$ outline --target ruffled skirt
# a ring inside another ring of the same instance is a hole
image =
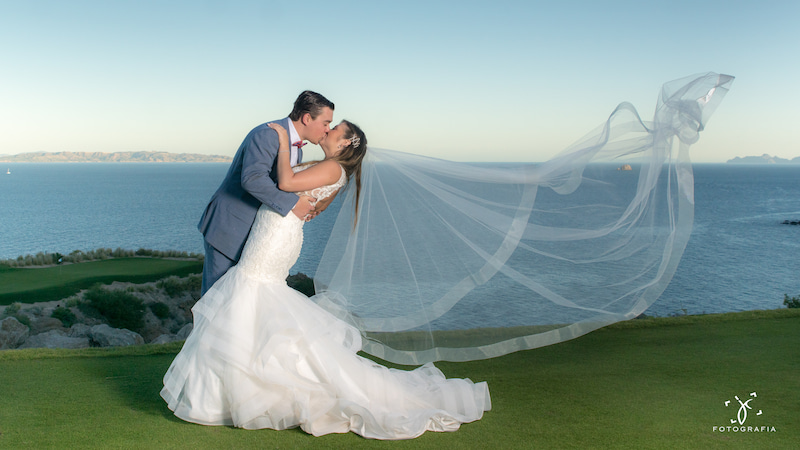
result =
[[[267,282],[249,277],[235,265],[193,306],[194,329],[165,375],[162,396],[177,416],[186,421],[207,425],[225,425],[253,429],[269,428],[277,430],[298,427],[315,436],[352,431],[366,438],[385,439],[415,438],[426,431],[455,431],[463,423],[478,420],[491,406],[487,383],[474,383],[468,379],[448,379],[431,363],[410,371],[387,368],[357,354],[361,347],[361,336],[357,329],[334,317],[302,294],[282,283]]]

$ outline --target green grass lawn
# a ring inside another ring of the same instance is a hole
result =
[[[119,258],[73,264],[67,264],[43,268],[12,268],[0,265],[0,305],[8,305],[15,302],[30,303],[63,299],[91,286],[96,283],[110,283],[114,281],[141,283],[153,281],[173,275],[182,276],[202,272],[202,261],[135,257],[137,258]]]
[[[180,345],[146,346],[111,349],[60,350],[37,349],[0,351],[0,448],[454,448],[646,448],[799,448],[800,426],[800,309],[785,310],[638,320],[613,325],[568,342],[488,360],[463,363],[436,363],[450,377],[465,377],[489,383],[494,408],[479,421],[465,425],[455,433],[427,433],[415,440],[396,442],[367,441],[351,433],[313,438],[300,431],[244,430],[227,427],[209,427],[186,423],[174,417],[159,396],[162,377]],[[713,432],[713,426],[730,426],[740,407],[734,395],[745,401],[756,391],[744,426],[774,428],[775,432]]]

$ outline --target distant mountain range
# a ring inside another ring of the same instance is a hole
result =
[[[0,163],[49,162],[180,162],[231,162],[233,157],[218,155],[213,155],[182,153],[154,152],[141,151],[139,152],[115,152],[111,153],[97,152],[40,152],[22,153],[14,155],[0,155]],[[727,161],[727,163],[766,164],[800,164],[800,157],[789,159],[764,154],[759,156],[736,157]]]
[[[792,159],[788,159],[782,158],[776,156],[774,157],[768,154],[764,154],[760,156],[756,156],[736,157],[727,161],[729,163],[736,163],[759,164],[779,164],[783,163],[796,164],[800,164],[800,157],[796,157]]]
[[[12,155],[0,155],[0,163],[49,162],[147,162],[231,162],[233,158],[226,156],[182,153],[154,152],[140,151],[142,152],[115,152],[111,153],[97,152],[35,152]]]

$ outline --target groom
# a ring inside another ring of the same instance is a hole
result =
[[[276,183],[277,177],[276,163],[279,146],[278,135],[265,123],[251,130],[237,151],[226,177],[210,201],[197,227],[204,235],[205,256],[202,280],[202,295],[206,292],[224,273],[238,261],[259,207],[264,204],[285,216],[291,212],[303,221],[308,216],[313,217],[324,208],[321,204],[314,211],[313,198],[279,190]],[[333,114],[334,104],[318,93],[304,90],[298,97],[288,118],[276,121],[288,131],[291,143],[291,160],[293,166],[302,161],[302,146],[304,140],[317,144],[327,135]]]

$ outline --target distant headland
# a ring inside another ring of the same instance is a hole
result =
[[[188,163],[207,162],[231,162],[232,158],[227,156],[198,154],[161,152],[141,151],[137,152],[115,152],[111,153],[97,152],[40,152],[22,153],[14,155],[0,155],[0,163],[28,163],[51,162],[70,162],[74,163],[91,162],[104,163],[117,162],[121,163],[144,162],[152,163],[169,162],[184,162]]]
[[[754,156],[736,157],[727,161],[729,163],[763,164],[800,164],[800,157],[796,157],[792,159],[787,159],[769,155],[766,153],[760,156]]]

